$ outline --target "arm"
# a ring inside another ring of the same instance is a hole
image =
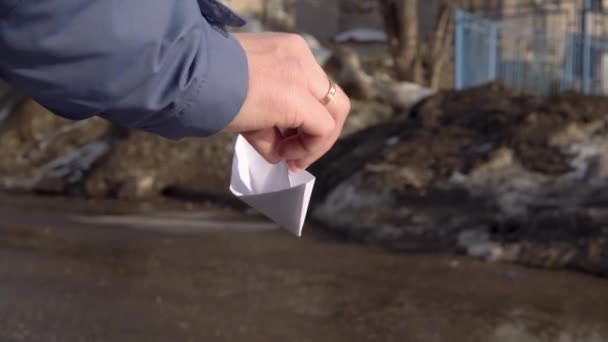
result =
[[[48,0],[42,1],[0,0],[0,77],[58,114],[73,119],[83,119],[97,115],[124,126],[148,131],[173,139],[191,136],[205,136],[221,130],[242,133],[257,150],[269,161],[287,160],[292,170],[306,168],[326,152],[338,138],[350,108],[349,100],[340,88],[331,104],[322,105],[320,101],[328,92],[328,77],[316,61],[304,39],[296,35],[265,33],[230,36],[215,27],[222,24],[237,24],[242,23],[215,0]],[[285,138],[276,128],[292,133]]]
[[[244,102],[248,92],[248,64],[244,51],[234,38],[223,34],[211,26],[201,15],[201,8],[196,0],[133,0],[127,1],[61,0],[27,1],[0,0],[1,15],[0,22],[0,76],[57,114],[73,119],[83,119],[97,115],[124,126],[148,131],[173,139],[191,136],[207,136],[223,129],[234,119]]]

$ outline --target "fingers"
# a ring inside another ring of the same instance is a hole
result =
[[[333,99],[325,107],[320,102],[328,95],[332,83],[322,68],[314,60],[314,58],[310,58],[311,63],[307,68],[309,71],[308,87],[313,99],[314,105],[311,112],[307,113],[303,113],[306,123],[312,120],[310,113],[323,112],[322,107],[330,115],[333,120],[333,128],[326,134],[320,134],[316,136],[311,136],[305,131],[300,130],[299,134],[286,138],[282,143],[279,149],[279,154],[288,161],[289,168],[293,171],[307,168],[329,150],[338,139],[350,110],[350,101],[342,89],[336,84],[336,93]]]
[[[314,99],[317,108],[325,108],[330,115],[333,121],[333,129],[325,135],[319,136],[311,136],[301,129],[298,134],[287,137],[282,142],[279,148],[279,155],[287,160],[290,168],[293,171],[307,168],[330,149],[339,137],[348,114],[350,110],[350,101],[344,92],[337,86],[336,98],[326,106],[322,106],[318,100]]]
[[[259,154],[270,163],[275,164],[283,160],[277,149],[283,137],[277,128],[273,128],[256,131],[243,133],[243,135]]]
[[[338,134],[340,133],[347,118],[351,108],[350,100],[340,86],[336,84],[336,95],[332,101],[325,106],[334,119],[336,123],[336,129],[338,130]]]
[[[279,155],[286,160],[296,160],[304,158],[309,155],[317,155],[322,154],[325,150],[327,137],[334,132],[336,124],[332,115],[312,96],[308,96],[305,100],[305,105],[299,107],[297,115],[300,119],[291,127],[287,130],[282,142],[279,146]]]
[[[338,84],[333,83],[336,88],[336,94],[334,97],[325,107],[334,118],[339,125],[340,130],[350,111],[350,100]],[[320,103],[328,94],[332,83],[328,77],[317,63],[317,67],[319,70],[315,78],[316,80],[313,84],[309,85],[310,90],[314,97],[318,99]]]
[[[334,141],[333,136],[336,129],[336,123],[332,115],[312,96],[299,99],[297,108],[299,112],[294,114],[295,121],[286,123],[282,128],[283,133],[277,128],[252,131],[243,133],[243,135],[256,150],[270,163],[276,163],[282,160],[296,160],[309,159],[316,160],[329,149],[328,140]]]
[[[272,164],[286,159],[293,170],[306,168],[328,151],[339,137],[350,108],[350,102],[342,90],[338,87],[334,99],[325,106],[320,103],[329,90],[329,81],[327,75],[316,61],[306,42],[298,36],[281,34],[260,34],[255,42],[244,36],[239,39],[246,52],[250,66],[250,85],[248,95],[238,115],[229,126],[228,130],[242,133],[245,137],[260,154]],[[273,127],[281,128],[280,132]]]

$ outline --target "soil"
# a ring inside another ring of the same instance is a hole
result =
[[[513,92],[498,83],[462,91],[445,91],[420,103],[410,112],[352,135],[342,141],[311,171],[318,176],[314,217],[323,225],[347,238],[404,251],[453,251],[490,259],[553,268],[576,268],[599,274],[608,274],[608,231],[604,228],[608,219],[605,203],[607,150],[603,146],[608,130],[608,98],[566,94],[546,98]]]
[[[348,135],[322,160],[312,167],[317,179],[311,218],[329,230],[349,239],[405,251],[430,252],[447,251],[550,268],[574,268],[601,274],[608,273],[606,197],[608,173],[607,119],[608,99],[567,93],[548,98],[515,93],[498,83],[462,91],[444,91],[420,103],[410,111],[391,116],[388,106],[357,101],[346,131]],[[244,208],[227,191],[233,136],[220,135],[204,140],[190,139],[174,142],[145,133],[124,131],[97,119],[75,123],[55,117],[33,102],[27,101],[3,125],[3,133],[0,137],[0,184],[4,189],[75,195],[81,198],[152,198],[166,196],[188,200],[211,200],[218,204]],[[67,161],[59,174],[52,166],[66,156],[97,141],[108,145],[107,152],[97,155],[89,166]]]

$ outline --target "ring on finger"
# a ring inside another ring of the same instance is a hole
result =
[[[324,98],[320,100],[321,104],[325,106],[326,106],[331,102],[333,101],[337,93],[337,88],[335,83],[330,79],[329,80],[329,89],[327,93]]]

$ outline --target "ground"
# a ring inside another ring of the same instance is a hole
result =
[[[380,250],[341,243],[321,234],[312,227],[306,227],[304,238],[298,239],[256,217],[245,217],[226,210],[195,208],[188,210],[175,203],[119,205],[114,202],[8,197],[0,198],[0,314],[0,340],[9,342],[26,341],[261,341],[477,341],[490,342],[533,341],[603,341],[608,339],[608,291],[605,280],[574,273],[531,270],[515,266],[489,264],[451,256],[389,254]],[[57,209],[70,207],[74,213],[67,215]],[[213,230],[228,223],[235,229]]]
[[[475,256],[550,268],[571,268],[608,276],[608,213],[605,195],[608,188],[608,98],[575,94],[542,97],[514,92],[499,84],[490,84],[461,91],[441,92],[417,105],[411,112],[395,116],[386,122],[365,129],[341,140],[311,171],[318,177],[312,216],[330,229],[356,241],[409,252],[460,252]]]

